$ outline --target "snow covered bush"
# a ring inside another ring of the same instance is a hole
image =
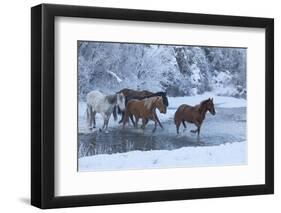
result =
[[[86,94],[92,90],[97,89],[105,93],[114,93],[122,88],[143,89],[154,91],[167,91],[169,96],[178,96],[202,94],[207,91],[213,91],[219,95],[233,96],[246,98],[246,49],[242,48],[226,48],[185,46],[163,45],[137,44],[98,42],[86,42],[80,41],[78,44],[78,67],[79,99],[84,100]]]

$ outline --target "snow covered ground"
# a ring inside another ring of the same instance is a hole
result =
[[[246,142],[237,142],[235,143],[227,143],[222,145],[216,146],[194,147],[186,147],[174,150],[169,150],[139,151],[133,151],[125,153],[109,154],[104,154],[85,157],[79,159],[79,171],[115,170],[130,169],[145,169],[177,167],[187,167],[210,166],[217,166],[236,165],[247,164],[247,147]]]
[[[246,100],[232,97],[217,96],[210,93],[205,94],[185,97],[168,97],[169,102],[169,106],[166,114],[157,113],[160,120],[164,126],[164,130],[158,129],[153,135],[151,132],[151,122],[147,127],[144,134],[130,126],[122,131],[122,124],[117,123],[120,117],[115,122],[112,115],[109,122],[109,133],[97,132],[103,123],[102,117],[98,114],[96,115],[97,128],[93,131],[87,129],[86,124],[86,103],[82,102],[79,103],[79,131],[80,143],[86,146],[86,150],[94,144],[97,148],[103,151],[91,156],[80,155],[78,166],[79,171],[117,170],[134,169],[139,169],[179,167],[213,166],[236,165],[247,164],[246,118]],[[201,132],[200,143],[196,143],[196,135],[192,135],[189,130],[195,127],[189,124],[186,132],[181,127],[180,132],[180,137],[176,135],[173,119],[176,109],[182,104],[195,105],[208,98],[213,98],[217,114],[213,116],[208,113]],[[111,153],[116,147],[121,148],[128,143],[130,149],[112,154]]]

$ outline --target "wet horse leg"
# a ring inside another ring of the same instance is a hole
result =
[[[182,120],[182,125],[183,123],[184,128],[186,128],[186,125],[184,120]]]
[[[194,133],[198,133],[199,130],[200,132],[200,126],[201,126],[200,122],[196,121],[193,123],[196,125],[197,129],[193,130],[190,130],[190,132]]]
[[[105,129],[107,132],[108,126],[108,125],[111,114],[106,114],[105,125]]]
[[[135,119],[135,126],[134,124],[135,128],[138,128],[138,125],[139,117],[135,117],[136,121]]]
[[[121,121],[120,119],[119,124],[123,122],[124,120],[125,112],[123,111],[121,111],[122,116],[121,117]]]
[[[124,116],[122,120],[123,120],[123,129],[124,129],[126,124],[129,120],[129,112],[127,111],[125,111]]]
[[[155,111],[155,118],[161,128],[163,129],[163,126],[158,118],[157,114],[156,113]],[[148,123],[149,119],[146,119],[146,125]]]
[[[155,124],[154,128],[152,132],[154,133],[157,127],[157,121],[155,117],[155,114],[153,114],[152,116],[152,120],[156,123]]]
[[[92,119],[93,121],[92,114],[92,109],[91,105],[87,104],[87,111],[86,109],[87,117],[87,125],[89,129],[92,129]]]
[[[103,111],[101,114],[103,118],[103,122],[104,120],[102,128],[101,127],[100,131],[105,129],[107,116],[106,115]]]
[[[141,128],[144,129],[145,129],[145,128],[147,121],[146,123],[147,119],[148,118],[142,118],[142,123]]]
[[[133,115],[131,115],[129,116],[133,124],[134,127],[136,124],[134,120],[134,119]]]
[[[154,115],[156,120],[161,128],[163,129],[163,127],[161,123],[160,124],[160,120],[159,120],[157,115],[155,111],[155,115]]]
[[[199,122],[195,122],[197,123],[193,123],[197,126],[197,129],[195,130],[191,130],[191,132],[196,133],[197,131],[197,138],[199,142],[200,131],[201,127],[201,123]]]
[[[145,123],[146,126],[147,124],[149,120],[150,119],[146,118]]]
[[[184,133],[186,131],[186,127],[185,120],[182,120],[182,123],[184,127],[184,131],[183,129]]]
[[[96,111],[93,111],[91,117],[92,117],[93,127],[94,128],[96,128],[96,122],[95,118],[96,114]]]
[[[197,130],[197,135],[199,138],[200,133],[201,125],[200,125]]]
[[[177,134],[179,134],[179,129],[181,122],[177,120],[175,121]]]

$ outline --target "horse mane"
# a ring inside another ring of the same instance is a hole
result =
[[[147,96],[147,98],[158,96],[166,96],[166,93],[164,92],[157,92],[155,93],[154,93],[150,95]]]
[[[202,112],[203,108],[210,100],[211,99],[208,99],[201,101],[199,105],[199,111]]]
[[[144,105],[149,111],[151,109],[151,105],[156,101],[158,97],[161,97],[159,96],[153,96],[155,97],[145,98],[144,101]]]
[[[166,96],[166,92],[155,92],[157,93],[153,93],[152,95],[147,96],[147,98],[159,96],[161,96],[163,100],[163,104],[167,106],[169,105],[168,100]]]
[[[201,100],[200,105],[205,104],[211,100],[209,99],[207,99],[202,101]]]

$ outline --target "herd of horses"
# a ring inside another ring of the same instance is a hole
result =
[[[107,131],[110,116],[113,114],[115,120],[117,120],[117,114],[123,115],[118,123],[123,123],[123,130],[127,123],[131,120],[135,128],[138,128],[138,122],[141,118],[142,122],[141,128],[144,129],[149,120],[153,120],[154,124],[153,132],[155,132],[158,124],[162,129],[163,127],[156,113],[156,109],[158,109],[160,113],[166,113],[169,104],[166,92],[158,92],[154,93],[146,90],[139,91],[125,88],[112,95],[106,95],[96,90],[89,92],[86,97],[87,105],[87,124],[89,129],[96,128],[95,114],[99,113],[102,115],[104,122],[101,130]],[[196,130],[191,130],[191,132],[195,133],[199,136],[201,126],[205,118],[205,116],[208,111],[213,115],[215,115],[215,111],[213,99],[209,98],[200,102],[198,105],[192,106],[185,104],[180,105],[177,109],[174,116],[174,122],[176,126],[176,131],[179,135],[179,128],[182,123],[185,129],[186,127],[185,122],[193,123],[197,128]]]

